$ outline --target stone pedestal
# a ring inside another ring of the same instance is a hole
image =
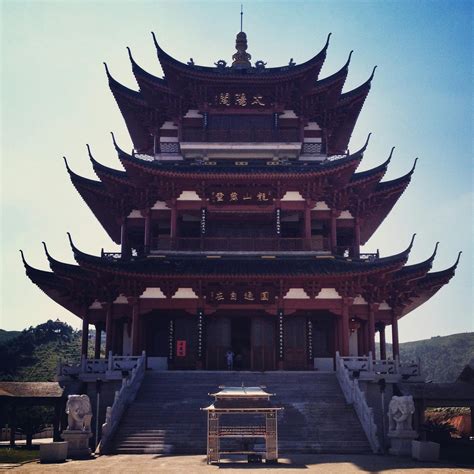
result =
[[[40,463],[56,463],[63,462],[66,460],[68,452],[68,443],[64,441],[60,442],[44,443],[40,444]]]
[[[430,462],[439,461],[440,444],[432,442],[426,441],[417,441],[413,440],[412,443],[412,457],[420,461]]]
[[[411,430],[399,430],[395,431],[389,431],[388,436],[391,441],[391,446],[389,450],[389,454],[400,456],[411,456],[412,452],[412,441],[418,437],[418,432]]]
[[[87,458],[91,456],[91,451],[89,447],[89,440],[93,435],[90,431],[68,430],[64,430],[61,435],[62,439],[68,442],[68,458],[75,459],[82,459]]]

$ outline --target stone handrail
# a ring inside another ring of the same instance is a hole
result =
[[[392,360],[389,359],[385,360],[372,360],[372,371],[378,374],[384,374],[389,375],[398,373],[399,365],[397,360]]]
[[[87,359],[83,355],[79,364],[73,364],[60,362],[58,365],[57,376],[75,376],[84,374],[109,375],[113,373],[120,373],[123,371],[130,371],[137,366],[138,362],[142,356],[113,356],[111,352],[110,352],[107,359]]]
[[[372,372],[372,359],[371,352],[369,352],[369,356],[356,356],[340,357],[343,363],[345,368],[352,374],[353,371],[366,372]]]
[[[400,364],[398,357],[395,360],[397,368],[397,373],[401,375],[404,378],[408,378],[412,376],[422,376],[421,369],[421,365],[420,360],[407,362]]]
[[[369,407],[364,393],[360,388],[357,379],[352,379],[348,370],[345,366],[343,358],[340,357],[338,352],[336,352],[336,376],[346,399],[347,403],[352,404],[361,423],[363,429],[366,435],[373,452],[376,453],[380,452],[380,446],[377,434],[377,427],[374,418],[373,409]]]
[[[407,379],[413,376],[420,376],[421,374],[420,361],[414,361],[406,362],[402,364],[397,356],[395,360],[389,359],[374,359],[370,351],[368,356],[345,356],[340,358],[344,366],[349,372],[351,377],[355,371],[369,375],[397,375]]]
[[[132,370],[128,378],[123,378],[121,388],[115,394],[113,405],[106,408],[106,415],[104,424],[102,426],[102,434],[101,439],[96,451],[102,455],[107,451],[108,445],[114,434],[125,410],[135,398],[143,380],[146,367],[146,355],[144,351],[140,358],[139,356],[137,365]]]

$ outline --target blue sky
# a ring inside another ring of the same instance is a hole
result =
[[[192,57],[197,64],[211,65],[220,58],[230,61],[239,24],[240,2],[226,1],[214,2],[2,1],[1,157],[2,205],[2,267],[0,328],[19,329],[56,317],[77,327],[80,320],[53,302],[26,278],[17,249],[23,248],[30,263],[39,268],[48,269],[40,241],[45,240],[53,256],[68,263],[73,261],[65,232],[70,230],[79,248],[97,255],[101,248],[115,248],[70,182],[60,157],[67,155],[71,167],[83,176],[94,177],[84,145],[90,143],[95,158],[109,166],[120,168],[108,133],[113,130],[121,147],[129,150],[132,146],[121,115],[108,88],[102,62],[106,60],[113,75],[123,84],[136,88],[125,46],[130,46],[137,62],[149,72],[162,76],[150,33],[154,30],[162,47],[183,62]],[[374,65],[378,65],[372,88],[350,142],[351,151],[362,145],[369,131],[374,133],[360,170],[370,168],[386,160],[392,146],[397,146],[386,179],[393,179],[409,171],[416,156],[420,158],[412,183],[366,248],[367,252],[379,248],[383,256],[405,249],[413,232],[418,234],[409,263],[419,262],[431,254],[437,240],[441,242],[433,270],[441,270],[453,264],[458,250],[464,251],[456,277],[427,303],[400,321],[400,340],[405,341],[474,330],[472,294],[473,180],[472,1],[377,1],[245,2],[244,26],[253,60],[263,59],[270,66],[286,65],[290,58],[302,63],[321,49],[329,32],[333,33],[321,78],[333,73],[344,64],[351,49],[354,53],[345,90],[350,90],[366,80]]]

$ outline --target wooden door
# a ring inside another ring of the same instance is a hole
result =
[[[284,321],[284,365],[286,370],[303,370],[307,369],[307,346],[306,317],[302,316],[287,316]]]
[[[196,318],[183,316],[185,317],[177,317],[174,322],[174,334],[173,367],[177,369],[195,369],[197,360],[197,323]]]
[[[231,323],[229,317],[211,317],[207,320],[206,329],[207,336],[206,341],[206,368],[209,370],[226,370],[227,366],[225,354],[231,347]]]
[[[334,342],[333,344],[334,337],[335,325],[329,322],[321,322],[317,320],[313,320],[313,339],[312,337],[313,345],[312,351],[314,357],[325,358],[334,357]]]
[[[253,317],[251,325],[251,369],[256,371],[275,370],[275,320],[270,317]]]

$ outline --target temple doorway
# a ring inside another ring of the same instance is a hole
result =
[[[234,370],[250,370],[251,366],[251,319],[248,317],[236,317],[231,319],[231,347],[234,354]]]
[[[274,318],[268,315],[259,315],[243,316],[239,314],[228,313],[214,315],[208,318],[207,323],[206,352],[206,369],[211,370],[227,370],[226,352],[230,350],[234,353],[234,370],[251,370],[256,371],[275,370],[276,366],[275,347],[275,340],[276,334]]]

